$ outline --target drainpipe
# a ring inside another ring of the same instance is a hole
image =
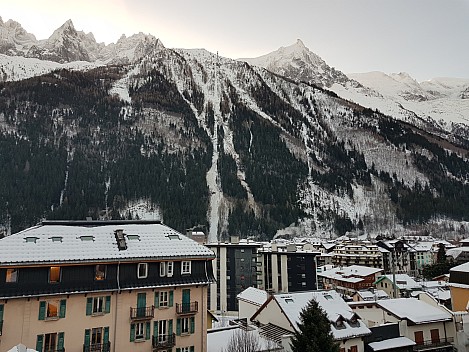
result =
[[[113,330],[114,330],[113,337],[113,344],[112,351],[116,352],[116,348],[117,328],[117,320],[118,316],[117,312],[118,302],[118,298],[121,292],[120,283],[120,261],[118,261],[116,277],[117,281],[118,291],[116,292],[115,301],[114,321],[114,325]]]

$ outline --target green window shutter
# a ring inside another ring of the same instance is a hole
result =
[[[154,304],[154,305],[157,309],[159,306],[159,293],[157,290],[155,293]]]
[[[145,339],[147,340],[151,339],[150,338],[151,323],[150,322],[146,322],[145,335]]]
[[[36,348],[37,351],[42,351],[43,349],[43,335],[37,335]]]
[[[109,327],[104,327],[104,332],[103,341],[104,343],[108,343],[109,341]]]
[[[154,326],[153,331],[153,335],[155,339],[158,337],[158,321],[155,320],[154,323],[153,328]]]
[[[90,329],[86,329],[85,332],[84,339],[84,343],[85,347],[89,347],[90,345]]]
[[[87,316],[92,315],[92,303],[93,299],[90,297],[87,298],[86,309],[86,314]]]
[[[130,342],[133,342],[135,339],[135,324],[131,324],[130,327]]]
[[[61,300],[60,303],[59,317],[61,318],[65,318],[66,310],[66,300],[64,299],[65,300]]]
[[[180,348],[176,348],[176,352],[180,352],[182,350]]]
[[[64,332],[59,332],[58,334],[57,351],[58,351],[62,352],[64,349]]]
[[[40,301],[39,306],[39,311],[38,320],[45,320],[46,306],[46,302],[44,301]]]
[[[168,321],[168,334],[171,335],[173,334],[173,319],[169,320]]]
[[[195,317],[191,316],[193,317],[190,317],[190,332],[192,335],[195,331]]]
[[[179,318],[177,318],[176,329],[176,335],[179,336],[181,335],[181,319]]]
[[[174,297],[172,289],[170,292],[169,290],[169,307],[172,307],[173,305],[173,303]]]
[[[3,321],[3,319],[4,305],[2,304],[0,304],[0,321]]]
[[[105,313],[110,313],[111,297],[112,296],[106,296],[105,307]]]
[[[190,352],[194,352],[194,346],[190,346]]]

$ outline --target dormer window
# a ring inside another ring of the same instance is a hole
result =
[[[18,280],[18,269],[14,268],[10,269],[7,269],[6,274],[6,282],[9,283],[16,283]]]
[[[191,261],[182,261],[181,268],[181,274],[190,274],[191,272]]]
[[[51,266],[49,270],[49,283],[59,283],[61,278],[61,268],[57,266]]]
[[[147,278],[148,272],[148,263],[138,263],[137,272],[137,276],[140,280],[142,278]]]
[[[106,265],[104,264],[97,264],[95,267],[95,280],[97,281],[101,281],[105,279],[106,275]]]

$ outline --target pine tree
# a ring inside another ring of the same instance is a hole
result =
[[[291,341],[292,352],[339,352],[339,343],[334,340],[331,330],[330,322],[325,312],[313,298],[304,309],[300,312],[300,321],[297,325],[297,329]]]

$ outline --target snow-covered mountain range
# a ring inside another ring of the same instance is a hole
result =
[[[393,117],[435,131],[441,129],[450,133],[460,133],[463,129],[467,137],[466,125],[469,125],[469,79],[457,78],[437,78],[419,83],[407,73],[387,74],[380,72],[345,74],[336,69],[329,66],[325,61],[305,47],[301,40],[297,40],[293,45],[281,48],[273,52],[257,58],[245,59],[239,59],[254,65],[264,67],[270,71],[295,80],[308,82],[330,89],[341,97]]]
[[[0,53],[11,56],[22,56],[28,58],[33,58],[60,63],[68,63],[78,61],[92,62],[98,64],[107,64],[128,63],[142,57],[154,48],[162,47],[162,43],[152,35],[140,33],[127,37],[123,34],[117,42],[106,45],[103,43],[97,43],[92,33],[86,33],[76,30],[71,20],[66,21],[60,28],[56,29],[52,35],[47,39],[43,40],[36,40],[34,35],[26,32],[19,23],[12,20],[4,22],[0,16]]]
[[[464,137],[465,125],[456,133],[455,124],[443,126],[432,118],[407,109],[398,99],[418,102],[452,98],[466,102],[468,89],[463,80],[441,80],[431,89],[405,76],[379,80],[389,82],[387,92],[358,77],[349,77],[328,65],[300,42],[257,59],[231,60],[203,50],[169,49],[153,36],[141,34],[120,38],[115,45],[97,44],[92,34],[76,31],[69,20],[46,40],[38,41],[14,21],[1,22],[0,86],[0,147],[6,146],[4,163],[10,165],[0,170],[0,176],[16,185],[17,180],[37,176],[38,190],[48,189],[25,205],[11,194],[30,194],[30,186],[18,185],[12,193],[0,194],[0,222],[12,218],[17,229],[44,214],[57,217],[121,216],[143,202],[169,224],[181,230],[202,223],[213,240],[220,234],[237,233],[256,236],[272,236],[277,231],[324,235],[355,230],[374,234],[398,226],[447,219],[454,230],[453,219],[464,219],[463,208],[469,204],[468,139]],[[375,109],[394,117],[389,118]]]

